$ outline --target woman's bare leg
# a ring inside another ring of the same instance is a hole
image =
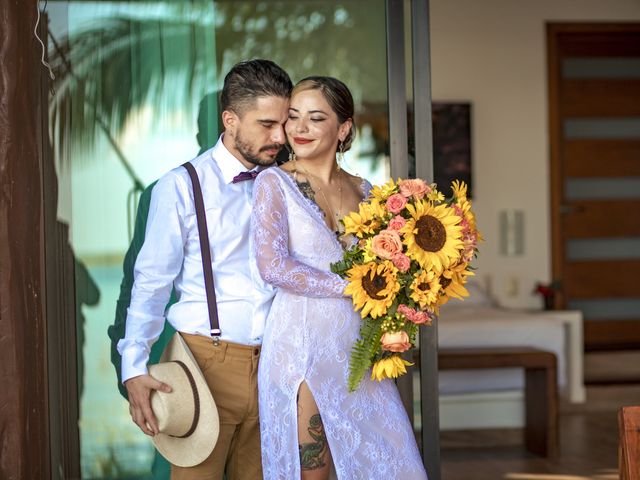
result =
[[[327,480],[330,472],[331,459],[329,447],[321,417],[318,408],[311,392],[304,381],[300,387],[298,394],[298,436],[301,472],[301,480]]]

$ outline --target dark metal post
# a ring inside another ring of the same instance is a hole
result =
[[[433,160],[432,137],[430,56],[429,21],[429,0],[412,0],[412,32],[414,123],[414,131],[416,170],[416,176],[433,182]],[[422,328],[420,332],[420,367],[422,438],[423,458],[430,480],[439,480],[441,476],[440,467],[439,418],[438,358],[437,321],[430,327]]]
[[[429,181],[433,180],[430,60],[429,33],[429,10],[428,0],[411,0],[411,35],[414,129],[416,176]],[[409,168],[408,153],[406,71],[405,58],[405,47],[404,0],[386,0],[387,24],[387,53],[391,170],[392,177],[407,177]],[[420,334],[420,394],[421,402],[423,458],[430,480],[440,480],[439,415],[438,377],[437,362],[437,325],[427,328],[422,328]],[[412,397],[411,380],[409,376],[398,383],[406,406],[412,419]]]
[[[386,0],[387,41],[387,66],[388,88],[389,118],[389,137],[391,165],[391,174],[392,178],[406,177],[408,173],[408,146],[407,123],[407,108],[404,36],[404,0]]]

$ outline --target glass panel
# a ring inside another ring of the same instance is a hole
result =
[[[576,239],[567,241],[566,255],[568,260],[596,260],[619,259],[636,259],[640,258],[640,238],[631,238],[621,239],[614,238],[610,239]]]
[[[569,118],[564,120],[564,134],[567,139],[603,139],[640,138],[640,118],[634,117],[629,118],[591,118],[585,119]]]
[[[59,192],[58,219],[70,227],[78,267],[76,274],[81,370],[81,465],[83,478],[148,478],[154,465],[154,478],[168,478],[165,463],[155,455],[150,440],[131,422],[126,401],[119,395],[114,368],[109,361],[111,345],[105,331],[113,324],[122,278],[122,264],[130,239],[139,192],[167,171],[212,146],[218,137],[217,91],[227,70],[241,59],[261,57],[273,59],[289,72],[294,82],[310,74],[332,75],[346,82],[355,97],[358,133],[351,150],[345,155],[345,168],[377,184],[389,178],[389,157],[385,4],[384,0],[335,1],[224,1],[194,0],[190,2],[157,1],[153,2],[49,2],[49,52],[57,78],[50,102],[50,133],[57,167]]]
[[[609,320],[638,319],[640,310],[640,299],[630,298],[625,299],[587,300],[571,300],[567,302],[567,308],[573,310],[582,310],[585,320],[596,320],[600,319]]]
[[[640,178],[632,178],[567,178],[565,182],[565,199],[570,200],[609,199],[623,199],[640,198]]]
[[[617,78],[621,79],[628,78],[640,78],[640,58],[630,57],[622,57],[618,58],[565,58],[562,62],[562,73],[564,78],[569,79],[586,79],[609,78]]]

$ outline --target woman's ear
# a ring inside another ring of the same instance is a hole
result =
[[[349,118],[344,122],[340,125],[338,135],[340,142],[344,142],[346,138],[347,138],[352,127],[353,123],[352,119]]]

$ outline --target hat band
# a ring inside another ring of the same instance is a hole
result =
[[[184,438],[188,437],[193,434],[196,429],[198,423],[200,412],[200,404],[199,397],[195,380],[191,372],[183,362],[178,360],[174,360],[173,362],[181,366],[185,373],[187,377],[193,393],[194,399],[194,415],[192,424],[188,431],[184,435],[178,436],[174,435],[170,435],[171,437],[178,438]]]

